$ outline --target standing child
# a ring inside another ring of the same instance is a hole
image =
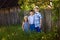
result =
[[[30,31],[34,31],[35,27],[34,22],[34,10],[30,10],[30,14],[28,18],[29,23],[30,27]]]
[[[28,32],[29,31],[29,27],[28,18],[27,16],[24,16],[24,20],[22,26],[23,31]]]
[[[39,7],[37,5],[34,9],[35,13],[34,15],[35,25],[35,29],[38,33],[39,32],[41,31],[42,19],[41,13],[39,13]]]

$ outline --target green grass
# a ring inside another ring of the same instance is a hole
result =
[[[52,32],[47,33],[41,32],[42,33],[31,32],[33,33],[29,32],[28,34],[22,31],[21,26],[19,25],[12,25],[8,26],[1,26],[0,29],[0,40],[56,40],[56,34],[58,33]]]

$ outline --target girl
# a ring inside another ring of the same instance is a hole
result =
[[[24,20],[22,24],[22,27],[23,31],[28,32],[29,31],[29,27],[28,18],[27,16],[24,16]]]

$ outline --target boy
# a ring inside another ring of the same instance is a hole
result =
[[[28,18],[28,19],[30,26],[30,31],[34,31],[35,27],[34,22],[34,10],[30,10],[30,14]]]
[[[40,13],[39,12],[39,7],[37,5],[34,9],[35,12],[34,17],[35,26],[35,30],[38,32],[41,32],[41,28],[42,22],[42,17]]]

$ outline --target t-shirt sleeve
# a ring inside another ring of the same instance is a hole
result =
[[[40,12],[39,14],[40,20],[42,17],[41,13]]]

